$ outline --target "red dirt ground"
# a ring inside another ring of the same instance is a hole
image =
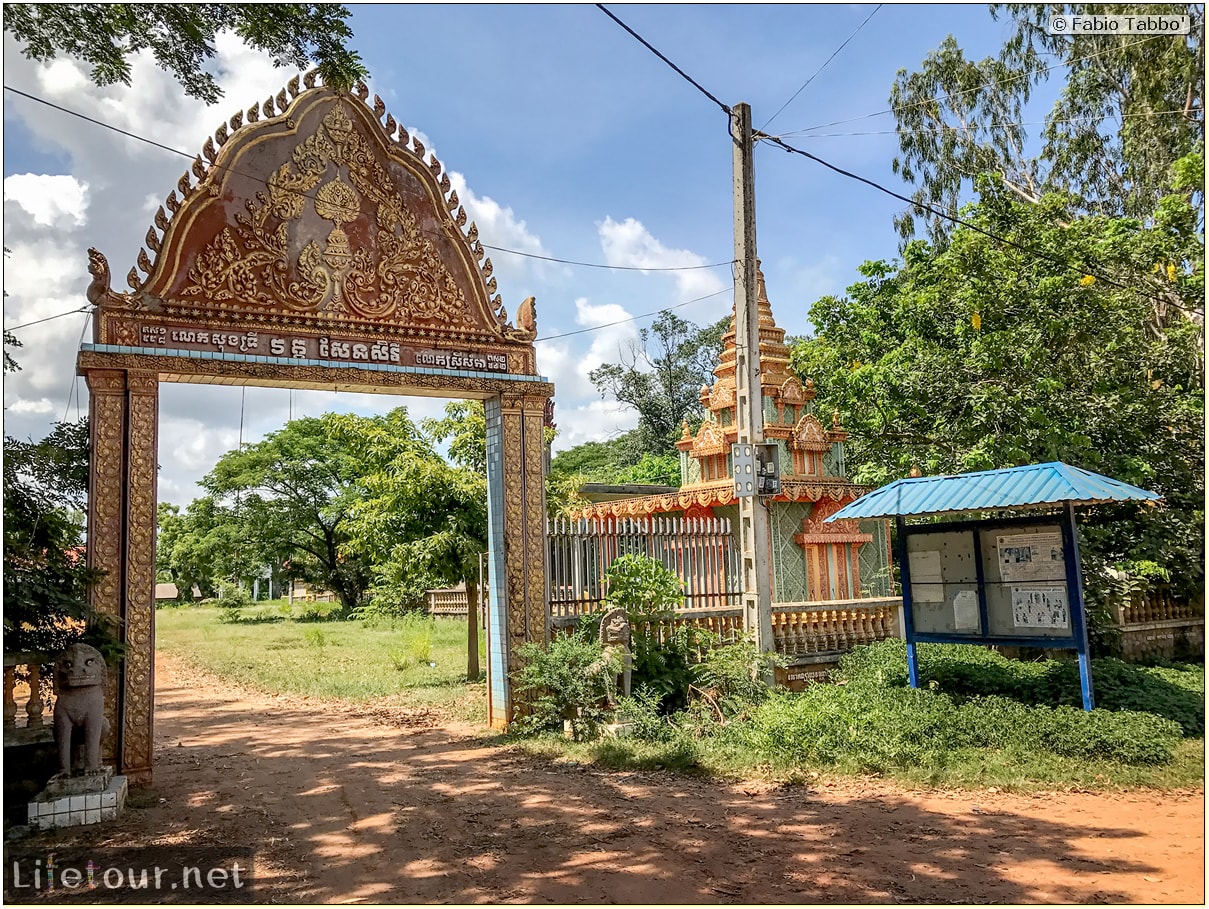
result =
[[[256,901],[300,903],[765,903],[1205,903],[1204,792],[1049,793],[1030,797],[996,792],[914,792],[880,781],[820,782],[812,788],[685,778],[655,772],[617,773],[546,761],[484,743],[471,728],[439,723],[423,713],[354,712],[305,699],[236,691],[161,653],[157,658],[156,767],[153,787],[132,791],[131,806],[115,824],[37,835],[23,846],[67,846],[212,844],[256,846]]]

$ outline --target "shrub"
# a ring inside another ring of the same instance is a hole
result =
[[[674,735],[674,729],[669,723],[667,717],[660,712],[660,696],[644,686],[632,689],[631,697],[619,698],[617,705],[617,716],[634,725],[633,736],[639,740],[651,742],[668,742]]]
[[[253,602],[249,593],[240,586],[235,584],[224,583],[220,585],[219,593],[214,605],[219,607],[218,621],[223,623],[232,624],[240,622],[242,618],[242,610],[251,606]]]
[[[831,765],[846,769],[883,771],[918,766],[944,766],[953,752],[965,748],[988,748],[1018,752],[1049,753],[1072,758],[1100,758],[1138,766],[1168,762],[1181,733],[1177,723],[1147,714],[1098,710],[1089,713],[1070,707],[1029,707],[1005,698],[975,698],[961,704],[937,690],[815,685],[800,694],[779,694],[754,711],[749,737],[752,746],[771,761]]]
[[[512,723],[510,728],[520,734],[532,734],[546,730],[561,730],[564,720],[570,721],[573,738],[577,741],[592,737],[606,714],[601,705],[606,695],[605,673],[614,667],[606,667],[605,672],[594,671],[605,653],[598,641],[579,633],[558,636],[545,648],[535,643],[524,644],[518,649],[523,665],[517,676],[517,689],[520,700],[529,702],[530,714]]]
[[[977,645],[939,645],[923,644],[918,647],[921,680],[960,701],[977,697],[1009,698],[1026,705],[1082,707],[1082,697],[1077,663],[1051,659],[1029,662],[1008,659],[996,652]],[[1205,725],[1204,668],[1191,666],[1141,667],[1110,658],[1092,660],[1092,675],[1096,707],[1108,711],[1134,711],[1156,715],[1178,723],[1186,737],[1203,736]],[[897,639],[857,648],[841,659],[837,678],[855,686],[907,687],[905,643]]]
[[[785,665],[786,659],[778,654],[761,652],[751,640],[745,639],[729,644],[710,648],[699,663],[692,668],[694,694],[699,698],[706,700],[722,721],[740,716],[767,699],[772,691],[766,680],[772,676],[775,667]]]
[[[632,689],[642,686],[659,697],[661,711],[666,714],[687,707],[689,688],[693,681],[692,666],[701,651],[717,641],[709,632],[686,625],[671,627],[676,607],[683,602],[683,587],[678,577],[658,561],[646,556],[629,554],[619,557],[611,565],[606,575],[608,608],[625,608],[631,628]]]

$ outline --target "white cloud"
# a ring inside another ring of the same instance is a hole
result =
[[[618,222],[607,216],[597,225],[600,242],[607,264],[647,269],[662,268],[691,268],[709,264],[705,258],[689,250],[668,248],[652,235],[641,222],[633,218]],[[675,277],[678,294],[683,302],[723,290],[726,286],[714,270],[697,268],[689,271],[668,272]]]
[[[554,418],[558,431],[553,447],[557,451],[562,451],[590,441],[606,441],[636,427],[638,422],[638,415],[636,411],[614,400],[598,399],[568,407],[556,406]]]
[[[449,171],[452,188],[457,192],[461,204],[466,210],[468,219],[478,226],[481,241],[486,245],[501,248],[486,250],[503,287],[509,284],[519,285],[528,275],[528,269],[541,278],[550,270],[550,263],[501,251],[508,250],[549,257],[551,253],[544,247],[539,237],[532,233],[524,220],[517,218],[512,208],[502,205],[491,197],[478,195],[467,185],[464,175],[455,171]]]
[[[88,186],[69,175],[54,175],[26,173],[8,176],[4,178],[4,195],[6,204],[10,200],[32,216],[35,224],[41,226],[70,228],[84,225],[86,217]]]
[[[591,438],[602,439],[619,431],[615,421],[602,422],[597,418],[607,411],[596,405],[611,404],[610,414],[622,414],[624,406],[600,400],[600,395],[589,378],[589,373],[604,363],[621,361],[631,345],[638,341],[638,329],[624,308],[616,304],[591,305],[585,297],[575,300],[576,324],[584,328],[599,328],[589,336],[591,341],[586,353],[582,348],[582,340],[576,342],[573,338],[539,341],[536,345],[539,372],[551,380],[556,388],[556,400],[565,404],[587,400],[587,404],[560,406],[560,414],[570,410],[583,416],[576,419],[577,429],[573,432],[564,422],[560,422],[560,439],[564,440],[578,433],[588,432]],[[637,423],[636,415],[623,419],[624,428],[631,428]]]
[[[51,414],[54,410],[54,406],[48,398],[45,397],[35,400],[26,399],[17,401],[12,405],[7,408],[10,412],[19,414],[23,413],[38,414]]]

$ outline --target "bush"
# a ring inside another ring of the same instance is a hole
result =
[[[925,686],[934,682],[938,689],[960,701],[977,697],[1006,698],[1030,705],[1082,707],[1082,697],[1077,662],[1048,659],[1029,663],[1010,659],[979,645],[941,645],[923,644],[918,647],[921,681]],[[1107,658],[1092,660],[1092,676],[1096,707],[1108,711],[1134,711],[1156,715],[1178,723],[1185,737],[1200,737],[1205,729],[1204,668],[1182,665],[1163,667],[1142,667]],[[897,639],[857,648],[841,659],[837,678],[855,686],[907,687],[905,643]]]
[[[777,666],[785,666],[786,660],[781,655],[761,652],[752,641],[744,639],[731,644],[713,647],[706,652],[700,663],[692,667],[695,693],[700,698],[707,699],[711,707],[719,714],[717,719],[724,720],[739,717],[768,698],[772,690],[767,682]]]
[[[220,585],[218,596],[214,604],[220,608],[218,621],[227,624],[239,623],[242,619],[242,610],[251,606],[253,602],[249,593],[240,586],[235,584],[224,583]]]
[[[646,556],[629,554],[620,557],[612,563],[606,575],[606,607],[625,609],[631,627],[632,690],[641,686],[660,697],[660,711],[666,714],[687,707],[689,688],[693,681],[692,666],[699,652],[715,643],[715,637],[708,632],[688,625],[670,627],[677,606],[684,601],[683,587],[678,577],[658,561]]]
[[[530,713],[511,724],[511,730],[523,735],[548,730],[561,730],[565,719],[570,721],[573,738],[577,741],[592,737],[605,718],[606,712],[601,705],[606,696],[605,674],[615,667],[606,667],[603,673],[596,670],[605,653],[598,641],[579,632],[557,637],[545,648],[535,642],[521,645],[519,652],[523,665],[517,676],[517,690],[520,700],[528,702]]]
[[[1071,758],[1097,758],[1137,765],[1161,764],[1169,761],[1181,734],[1176,723],[1147,714],[1098,710],[1089,713],[1070,707],[1028,707],[1006,698],[976,698],[960,704],[947,695],[936,690],[815,685],[800,694],[780,694],[754,711],[748,739],[768,761],[834,765],[843,769],[883,771],[919,766],[943,766],[958,749],[987,748],[1022,753],[1045,752]]]

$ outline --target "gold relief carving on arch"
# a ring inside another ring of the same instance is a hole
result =
[[[438,323],[447,328],[476,328],[469,302],[417,218],[402,202],[391,177],[339,102],[324,117],[318,129],[295,146],[290,159],[269,176],[267,190],[245,200],[245,208],[199,252],[188,270],[188,280],[180,292],[183,297],[233,304],[254,304],[302,313],[322,312],[378,320]],[[332,225],[323,239],[312,237],[295,253],[302,238],[317,232],[317,218]]]
[[[126,678],[122,767],[129,771],[149,770],[152,765],[153,644],[152,639],[154,603],[156,510],[158,377],[153,374],[127,373],[129,400],[127,506],[128,549],[126,571],[126,613],[123,617],[126,649],[124,658]]]
[[[544,643],[548,637],[547,621],[546,574],[545,495],[543,469],[544,451],[544,416],[546,399],[530,396],[525,399],[526,409],[523,415],[525,494],[524,518],[525,528],[529,632],[531,641]]]

